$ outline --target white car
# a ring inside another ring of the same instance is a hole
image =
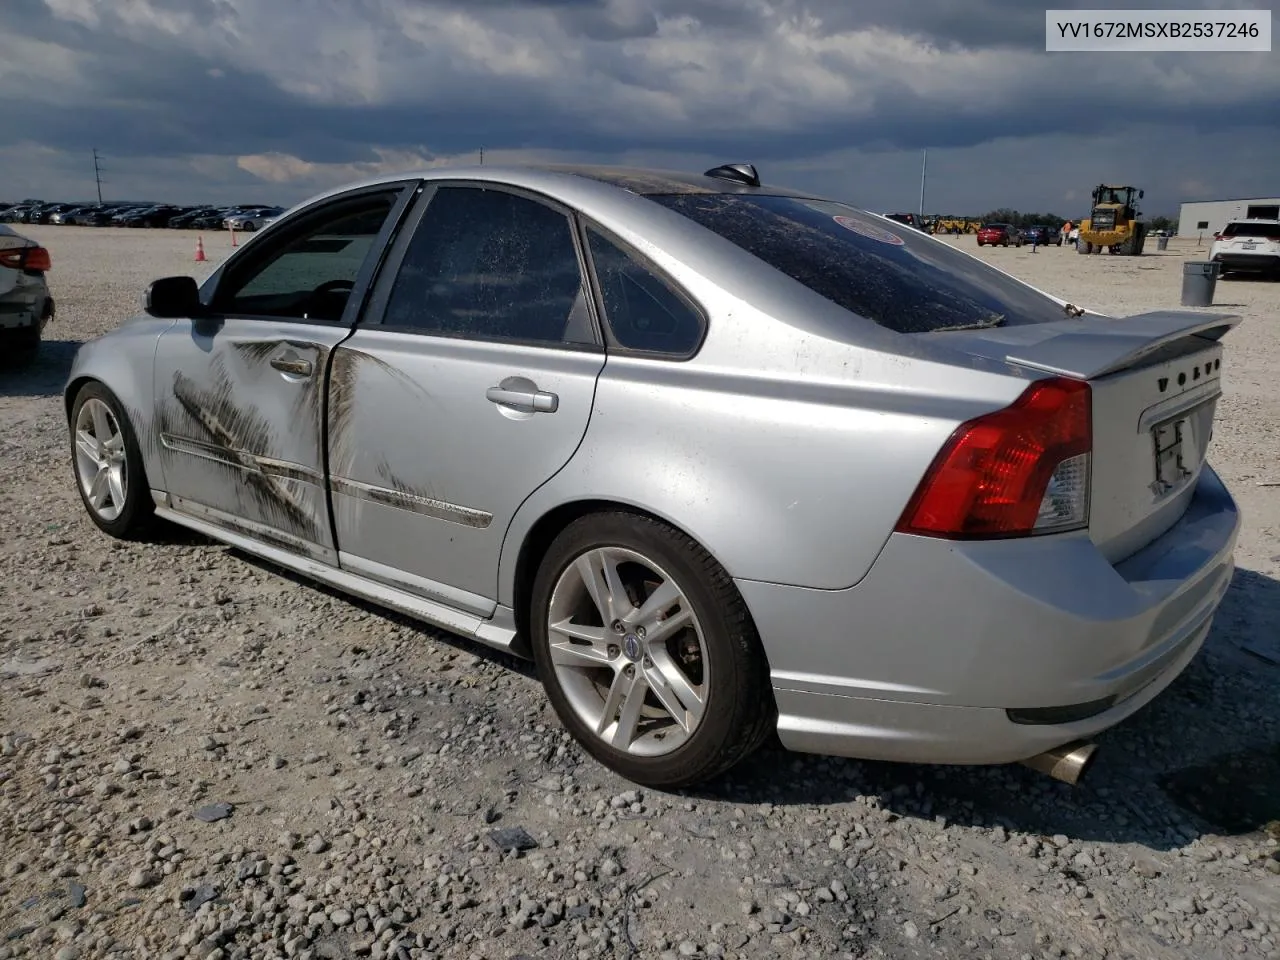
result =
[[[283,212],[277,208],[256,208],[239,212],[228,217],[225,222],[229,229],[251,232],[261,229],[279,216]]]
[[[0,359],[27,360],[34,356],[40,345],[40,335],[49,321],[53,319],[53,299],[44,275],[50,266],[48,250],[0,222]]]
[[[1228,222],[1221,232],[1215,235],[1210,251],[1210,259],[1220,264],[1220,275],[1225,276],[1230,272],[1269,273],[1280,275],[1280,219],[1241,219]]]

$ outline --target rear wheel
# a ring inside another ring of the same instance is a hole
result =
[[[118,539],[142,539],[153,526],[155,505],[146,478],[134,429],[116,397],[102,383],[92,382],[85,385],[76,396],[70,419],[73,464],[81,499],[91,519],[101,530]]]
[[[730,577],[705,550],[676,530],[646,517],[619,512],[589,515],[572,523],[554,540],[535,578],[530,614],[532,648],[539,675],[561,722],[595,759],[630,780],[653,787],[676,788],[704,781],[737,764],[759,747],[774,725],[776,716],[764,656],[748,612]]]

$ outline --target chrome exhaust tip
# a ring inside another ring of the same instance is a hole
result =
[[[1097,750],[1097,744],[1082,740],[1065,744],[1021,761],[1022,765],[1074,786],[1079,783],[1092,763]]]

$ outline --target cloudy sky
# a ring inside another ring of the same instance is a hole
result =
[[[92,147],[103,155],[105,198],[292,203],[327,187],[374,173],[452,162],[538,160],[640,163],[699,170],[719,162],[749,159],[769,182],[819,191],[878,210],[917,208],[922,148],[929,148],[928,208],[979,214],[998,205],[1075,215],[1099,180],[1143,185],[1148,214],[1175,213],[1180,200],[1280,194],[1280,53],[1047,54],[1044,50],[1044,5],[1018,0],[0,0],[0,200],[93,198]],[[1172,7],[1172,0],[1056,1],[1053,7]],[[1184,7],[1268,7],[1271,2],[1186,2]]]

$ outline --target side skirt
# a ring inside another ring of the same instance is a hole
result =
[[[517,644],[514,616],[510,609],[500,605],[491,618],[484,619],[405,592],[392,587],[256,540],[252,537],[173,509],[157,502],[156,515],[279,566],[352,595],[427,623],[476,640],[493,649],[526,658],[522,645]]]

